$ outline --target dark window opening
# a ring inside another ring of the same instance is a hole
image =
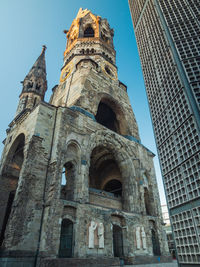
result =
[[[122,186],[121,182],[115,179],[114,179],[110,181],[105,185],[103,190],[105,190],[106,191],[114,194],[114,196],[119,197],[117,196],[122,196]]]
[[[112,76],[113,76],[113,74],[108,66],[105,66],[105,69],[108,74]]]
[[[62,222],[61,227],[60,244],[59,253],[59,257],[67,258],[71,258],[73,254],[73,222],[67,219],[64,219]]]
[[[123,238],[122,229],[121,227],[117,225],[113,225],[113,245],[114,257],[121,257],[119,258],[123,257]]]
[[[33,107],[35,107],[37,100],[36,96],[34,99]]]
[[[117,132],[119,132],[119,128],[115,113],[113,111],[109,106],[104,103],[100,102],[99,106],[98,107],[97,113],[95,117],[97,122],[111,130]]]
[[[90,25],[89,28],[88,26],[84,32],[84,37],[94,37],[94,31],[92,27]]]
[[[41,86],[38,84],[36,84],[36,90],[39,91]]]
[[[29,81],[31,82],[28,82],[27,87],[27,89],[29,89],[33,87],[33,82]]]

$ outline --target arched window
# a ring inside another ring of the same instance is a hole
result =
[[[74,199],[74,195],[75,177],[75,167],[73,163],[71,162],[69,162],[65,164],[62,171],[61,189],[61,198],[64,199],[68,200],[72,200]]]
[[[59,253],[59,257],[69,258],[72,257],[73,253],[73,223],[72,221],[67,219],[63,219],[62,222],[61,226],[60,243]]]
[[[101,124],[111,130],[117,132],[119,132],[119,124],[116,118],[115,112],[106,104],[102,102],[100,102],[98,108],[97,112],[95,117],[97,122]]]
[[[2,174],[3,176],[12,177],[18,178],[22,165],[24,158],[24,150],[25,138],[24,134],[20,134],[15,140],[12,145],[9,152],[3,169]]]
[[[94,31],[92,27],[90,26],[86,28],[84,32],[84,36],[85,38],[88,37],[94,37]]]

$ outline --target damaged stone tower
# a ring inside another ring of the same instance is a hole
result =
[[[55,86],[49,103],[44,102],[44,96],[47,88],[45,60],[45,47],[23,82],[23,88],[20,98],[16,116],[9,126],[1,162],[0,177],[0,207],[1,253],[0,266],[51,266],[62,266],[67,263],[71,266],[106,266],[119,265],[119,259],[123,259],[127,263],[154,262],[158,259],[166,261],[169,255],[163,230],[159,198],[153,162],[154,154],[141,144],[136,121],[128,98],[126,86],[118,80],[113,41],[114,32],[110,27],[107,20],[93,14],[88,10],[80,9],[67,34],[67,43],[59,85]]]

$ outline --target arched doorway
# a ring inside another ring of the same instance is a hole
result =
[[[73,223],[71,220],[67,219],[63,219],[61,226],[60,244],[59,253],[59,257],[69,258],[73,256]]]
[[[159,256],[161,255],[159,242],[158,239],[157,235],[154,229],[151,230],[152,238],[153,253],[155,256]]]
[[[122,228],[120,226],[113,224],[113,249],[114,257],[121,257],[119,258],[123,257],[123,237]]]
[[[18,181],[20,174],[20,173],[24,159],[24,152],[25,138],[24,134],[20,134],[15,140],[12,145],[9,152],[4,165],[2,172],[2,177],[0,187],[0,191],[2,191],[2,195],[3,197],[2,202],[0,206],[1,214],[2,218],[0,227],[1,227],[0,241],[0,245],[2,245],[5,235],[6,228],[8,223],[16,191],[18,185]]]

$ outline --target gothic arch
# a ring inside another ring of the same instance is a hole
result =
[[[80,144],[74,139],[69,139],[71,140],[68,140],[66,144],[67,146],[67,150],[68,150],[73,147],[77,152],[77,154],[80,154],[81,148]]]
[[[22,133],[16,137],[11,146],[8,153],[2,169],[2,175],[5,176],[10,176],[14,177],[19,178],[20,171],[23,163],[24,157],[25,136],[23,133]]]
[[[0,234],[0,245],[1,245],[4,239],[6,228],[8,223],[12,208],[18,184],[20,173],[24,159],[25,134],[19,134],[12,144],[6,158],[2,171],[2,177],[0,187],[0,192],[2,189],[3,193],[1,194],[3,198],[0,207],[1,212],[0,229],[1,233]]]
[[[90,135],[90,141],[87,150],[87,154],[86,152],[88,162],[90,162],[90,155],[93,149],[98,146],[103,146],[107,147],[112,151],[115,156],[115,158],[121,169],[122,167],[123,171],[127,174],[125,175],[134,174],[135,177],[135,169],[132,161],[131,158],[137,158],[136,154],[135,154],[129,146],[124,142],[122,137],[117,135],[118,134],[108,132],[104,130],[100,130]],[[123,167],[124,163],[128,161],[129,163],[129,167],[128,171],[127,168]]]
[[[81,156],[81,147],[79,143],[75,140],[73,139],[68,139],[66,143],[66,147],[62,152],[62,166],[64,166],[67,162],[71,162],[75,165],[77,166],[77,170],[78,174],[80,172]]]
[[[122,135],[129,135],[128,125],[126,120],[125,117],[125,113],[119,102],[115,99],[113,98],[109,95],[105,93],[99,93],[97,99],[97,103],[95,117],[97,121],[98,122],[104,126]]]

